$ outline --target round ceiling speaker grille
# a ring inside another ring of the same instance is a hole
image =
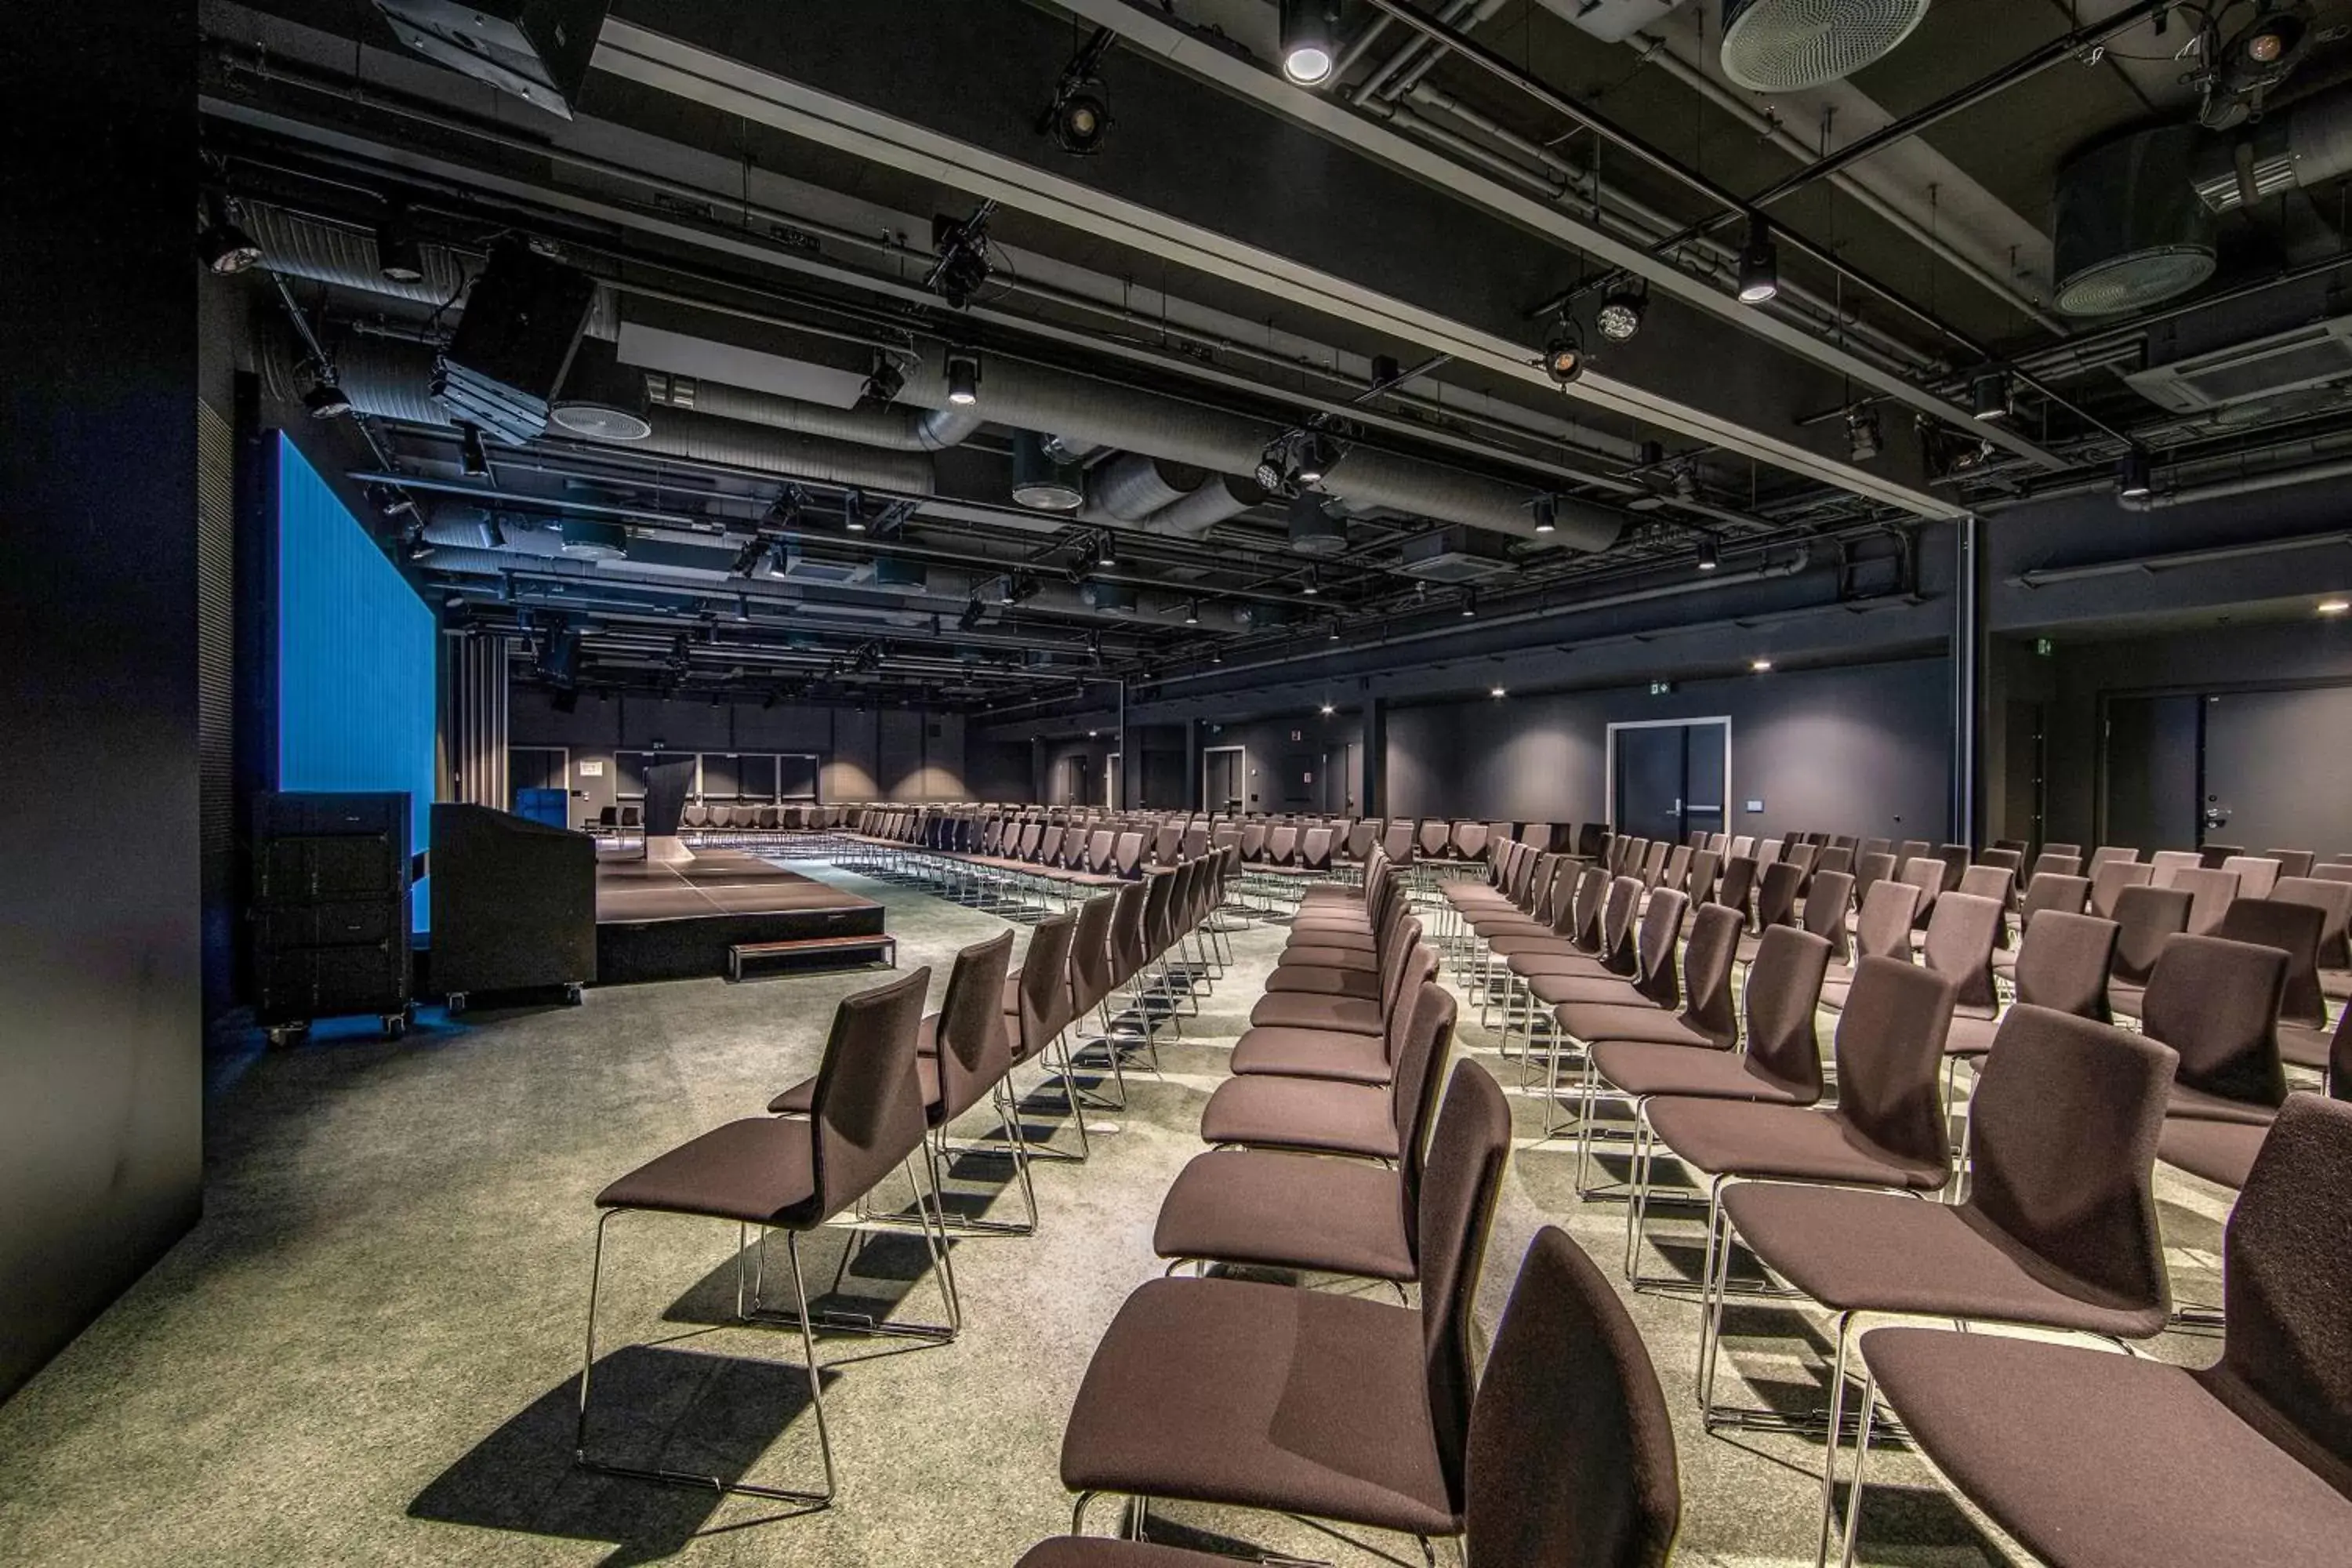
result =
[[[623,524],[594,520],[565,519],[561,522],[562,553],[567,557],[595,562],[614,561],[626,558],[628,552],[628,531]]]
[[[1929,0],[1725,0],[1721,60],[1726,76],[1738,87],[1767,93],[1801,90],[1846,77],[1881,58],[1903,41],[1928,11]]]
[[[2137,311],[2189,292],[2213,276],[2217,264],[2211,216],[2194,191],[2189,170],[2200,136],[2196,126],[2157,127],[2083,150],[2063,165],[2056,183],[2053,224],[2055,307],[2071,317],[2099,317]]]

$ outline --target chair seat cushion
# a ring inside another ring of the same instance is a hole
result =
[[[1998,1019],[1956,1016],[1951,1021],[1946,1038],[1945,1052],[1948,1056],[1967,1058],[1979,1058],[1989,1053],[1999,1026]]]
[[[1243,1034],[1229,1057],[1230,1069],[1237,1075],[1270,1075],[1385,1086],[1393,1075],[1382,1038],[1375,1035],[1286,1026],[1255,1026]]]
[[[2119,1016],[2135,1017],[2140,1016],[2146,986],[2111,979],[2108,990],[2111,1010]]]
[[[1538,935],[1551,934],[1554,929],[1549,921],[1538,919],[1515,908],[1474,915],[1468,922],[1473,932],[1481,938],[1489,941],[1507,935]]]
[[[2168,1117],[2163,1125],[2158,1156],[2167,1163],[2208,1181],[2236,1190],[2242,1188],[2270,1129],[2265,1125],[2189,1117]]]
[[[2044,1280],[2047,1266],[2019,1255],[2013,1245],[1979,1227],[1970,1210],[1891,1194],[1836,1188],[1757,1184],[1731,1185],[1723,1194],[1723,1209],[1751,1251],[1792,1285],[1826,1307],[1851,1311],[1878,1310],[1990,1320],[2144,1339],[2163,1330],[2167,1308],[2089,1300]]]
[[[1185,1165],[1164,1198],[1154,1231],[1154,1250],[1160,1258],[1206,1259],[1398,1280],[1416,1278],[1416,1264],[1404,1225],[1402,1191],[1396,1173],[1370,1163],[1267,1150],[1220,1150],[1198,1155]]]
[[[2316,1565],[2341,1562],[2352,1535],[2352,1500],[2257,1431],[2210,1391],[2204,1376],[2175,1366],[2074,1345],[1911,1328],[1884,1328],[1864,1334],[1862,1352],[1914,1441],[1958,1487],[2037,1557],[2074,1568],[2175,1568],[2226,1563]]]
[[[1720,1099],[1654,1099],[1647,1110],[1654,1132],[1686,1164],[1715,1174],[1937,1190],[1949,1175],[1944,1165],[1895,1157],[1860,1139],[1843,1121],[1822,1111],[1784,1106],[1739,1104]]]
[[[2169,1085],[2167,1110],[2167,1117],[2231,1122],[2266,1129],[2277,1115],[2277,1107],[2222,1097],[2176,1083]]]
[[[1355,998],[1375,1003],[1380,998],[1381,977],[1375,969],[1327,968],[1295,965],[1286,963],[1270,973],[1264,990],[1267,996],[1295,994],[1339,998]]]
[[[2307,1025],[2282,1023],[2277,1026],[2276,1032],[2281,1058],[2287,1065],[2323,1072],[2328,1070],[2334,1030]]]
[[[1201,1136],[1208,1143],[1304,1150],[1377,1159],[1396,1159],[1400,1154],[1391,1098],[1384,1087],[1342,1080],[1252,1074],[1231,1078],[1213,1091],[1202,1115]]]
[[[1538,1001],[1556,1008],[1565,1005],[1583,1005],[1654,1006],[1629,979],[1605,975],[1538,974],[1528,978],[1528,990]]]
[[[1290,949],[1336,950],[1354,953],[1370,954],[1379,952],[1378,939],[1369,926],[1343,928],[1318,921],[1311,924],[1294,928],[1286,944],[1284,957],[1286,962]]]
[[[1607,1038],[1591,1046],[1593,1065],[1606,1081],[1636,1097],[1675,1096],[1732,1100],[1749,1100],[1794,1106],[1811,1104],[1819,1095],[1809,1086],[1790,1084],[1768,1074],[1745,1057],[1720,1048],[1691,1048],[1705,1040],[1701,1036],[1692,1042],[1654,1043],[1636,1039]]]
[[[1462,1521],[1445,1482],[1429,1408],[1420,1314],[1384,1303],[1271,1284],[1222,1279],[1153,1279],[1130,1294],[1097,1344],[1066,1424],[1060,1467],[1064,1486],[1290,1512],[1424,1535],[1456,1534]]]
[[[1545,975],[1620,980],[1630,982],[1631,976],[1608,968],[1600,959],[1571,947],[1561,949],[1540,949],[1513,955],[1508,965],[1514,974],[1529,980]]]
[[[1264,1026],[1338,1032],[1376,1037],[1384,1033],[1384,1021],[1378,1000],[1280,991],[1264,995],[1254,1007],[1249,1018],[1253,1027]]]
[[[1275,974],[1288,970],[1357,971],[1377,974],[1381,963],[1381,956],[1373,950],[1294,942],[1282,952],[1277,961]]]
[[[594,1200],[600,1208],[654,1210],[794,1227],[817,1222],[811,1121],[762,1117],[743,1119],[722,1125],[655,1158],[608,1184]]]

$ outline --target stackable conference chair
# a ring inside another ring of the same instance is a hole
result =
[[[1042,1142],[1027,1144],[1029,1158],[1082,1163],[1090,1153],[1089,1137],[1074,1065],[1066,1050],[1055,1060],[1054,1048],[1072,1022],[1070,966],[1077,914],[1066,910],[1036,922],[1019,971],[1007,976],[999,1006],[1006,1021],[1014,1066],[1037,1062],[1060,1081],[1066,1108],[1078,1133],[1078,1150],[1074,1153],[1057,1150]]]
[[[2158,1155],[2166,1163],[2232,1190],[2243,1188],[2249,1173],[2275,1117],[2263,1115],[2252,1101],[2225,1116],[2197,1114],[2194,1107],[2168,1109]],[[2330,1044],[2326,1092],[2337,1100],[2352,1100],[2352,1008],[2340,1016]],[[2298,1096],[2290,1093],[2284,1103],[2292,1103]]]
[[[2187,929],[2190,934],[2212,934],[2239,894],[2237,874],[2214,868],[2180,868],[2171,879],[2170,888],[2189,894],[2190,903]]]
[[[2112,1026],[2028,1006],[2011,1011],[1977,1083],[1970,1117],[1971,1183],[1960,1205],[1925,1204],[1897,1194],[1770,1183],[1737,1184],[1721,1195],[1725,1226],[1766,1269],[1834,1314],[1835,1340],[1822,1491],[1822,1542],[1831,1540],[1854,1318],[1864,1313],[1989,1321],[2133,1340],[2151,1338],[2167,1325],[2171,1304],[2151,1173],[2175,1058],[2170,1047]],[[1712,1310],[1719,1337],[1720,1292]]]
[[[2211,935],[2276,949],[2287,958],[2286,975],[2277,1014],[2277,1033],[2281,1050],[2294,1065],[2315,1068],[2325,1066],[2327,1052],[2329,1016],[2316,963],[2328,919],[2327,910],[2314,904],[2272,898],[2242,898],[2234,900]]]
[[[1370,1005],[1352,1000],[1294,995],[1293,999],[1309,1005],[1290,1016],[1294,1021],[1254,1024],[1237,1041],[1228,1058],[1234,1075],[1323,1079],[1380,1086],[1392,1084],[1402,1037],[1397,1021],[1422,987],[1436,978],[1437,956],[1415,940],[1400,941],[1388,957],[1381,1002]],[[1333,1013],[1344,1014],[1341,1027],[1328,1021]],[[1358,1014],[1369,1016],[1370,1026],[1361,1026]]]
[[[2151,870],[2151,885],[2159,888],[2169,888],[2177,875],[2183,870],[2197,869],[2203,868],[2203,857],[2199,850],[2158,850],[2152,854],[2149,860]]]
[[[1586,1184],[1592,1143],[1598,1134],[1594,1111],[1600,1099],[1631,1100],[1638,1097],[1608,1075],[1595,1057],[1600,1047],[1657,1046],[1709,1054],[1729,1052],[1738,1040],[1738,1023],[1731,980],[1739,931],[1737,913],[1725,906],[1708,905],[1697,911],[1683,957],[1683,1005],[1678,1011],[1657,1005],[1647,998],[1573,1002],[1556,1006],[1553,1024],[1561,1036],[1582,1047],[1582,1068],[1577,1089],[1578,1187],[1587,1196],[1598,1192]],[[1559,1110],[1560,1050],[1553,1050],[1548,1068],[1547,1100],[1554,1116]],[[1565,1124],[1549,1122],[1548,1136],[1566,1131]]]
[[[1475,1155],[1475,1137],[1466,1150],[1461,1140],[1471,1130],[1458,1120],[1432,1132],[1439,1079],[1430,1064],[1450,1038],[1455,1005],[1443,988],[1427,984],[1411,1001],[1410,1058],[1402,1058],[1389,1105],[1400,1155],[1397,1167],[1277,1148],[1219,1148],[1197,1156],[1181,1172],[1163,1200],[1155,1224],[1153,1251],[1171,1264],[1215,1262],[1332,1274],[1404,1284],[1417,1279],[1419,1266],[1418,1206],[1427,1162],[1439,1163]],[[1360,1085],[1315,1084],[1323,1094],[1356,1091]]]
[[[2034,920],[2046,909],[2070,914],[2083,914],[2091,892],[2090,879],[2074,875],[2039,871],[2029,881],[2016,910],[2015,929],[2021,940]],[[2015,945],[1995,953],[1994,965],[1997,975],[2012,975],[2018,961],[2018,949]]]
[[[2126,888],[2153,886],[2154,867],[2132,860],[2111,860],[2091,871],[2090,911],[2103,918],[2115,919],[2118,903]]]
[[[1809,933],[1822,938],[1828,943],[1830,963],[1843,963],[1850,960],[1852,949],[1848,918],[1853,911],[1853,878],[1848,872],[1817,870],[1811,879],[1803,903],[1801,928]]]
[[[2108,985],[2121,928],[2116,922],[2053,908],[2038,913],[2027,927],[2012,971],[2016,1002],[2105,1023],[2113,1021],[2108,1001]],[[1978,1059],[1989,1051],[1999,1029],[1995,1019],[1963,1015],[1954,1019],[1948,1039],[1948,1054],[1957,1059]]]
[[[2115,1015],[2137,1018],[2142,994],[2168,938],[2187,931],[2191,895],[2179,889],[2136,886],[2124,889],[2116,898],[2111,916],[2120,927],[2114,968],[2109,984],[2109,1002]]]
[[[2282,878],[2306,878],[2310,876],[2316,856],[2313,850],[2272,847],[2264,850],[2263,855],[2278,862],[2280,868],[2278,875]]]
[[[1074,1401],[1061,1451],[1061,1480],[1079,1496],[1072,1526],[1081,1530],[1089,1500],[1099,1492],[1270,1510],[1427,1538],[1455,1536],[1463,1529],[1473,1384],[1469,1348],[1472,1310],[1486,1238],[1512,1136],[1507,1101],[1489,1074],[1466,1062],[1455,1068],[1433,1140],[1467,1157],[1432,1158],[1419,1196],[1421,1305],[1405,1307],[1280,1285],[1218,1278],[1152,1279],[1131,1294],[1100,1340]]]
[[[1761,933],[1776,926],[1798,927],[1797,897],[1806,874],[1801,868],[1783,860],[1764,868],[1762,879],[1757,895],[1753,932],[1742,938],[1740,957],[1743,962],[1752,956]]]
[[[601,1191],[575,1442],[575,1463],[604,1473],[816,1505],[829,1504],[837,1487],[814,1341],[815,1327],[948,1342],[961,1330],[961,1313],[944,1237],[937,1233],[939,1192],[915,1173],[929,1130],[918,1068],[918,1035],[930,972],[919,969],[838,1004],[805,1119],[759,1116],[729,1122],[639,1166]],[[617,1215],[640,1211],[728,1221],[737,1225],[736,1310],[740,1321],[782,1323],[798,1329],[824,1470],[822,1489],[789,1489],[671,1469],[612,1462],[591,1457],[589,1426],[602,1263],[610,1224]],[[947,1316],[944,1325],[875,1321],[865,1318],[812,1318],[800,1257],[800,1237],[860,1205],[895,1169],[907,1173]],[[764,1307],[750,1265],[764,1262],[766,1234],[784,1230],[794,1304],[789,1312]],[[761,1245],[746,1244],[756,1226]]]
[[[1841,1560],[1853,1563],[1874,1408],[1883,1400],[1920,1451],[1958,1489],[2039,1560],[2058,1568],[2195,1568],[2225,1562],[2311,1568],[2341,1562],[2352,1532],[2352,1353],[2343,1331],[2344,1302],[2352,1297],[2352,1227],[2319,1220],[2352,1207],[2352,1106],[2299,1095],[2283,1110],[2247,1176],[2224,1239],[2224,1348],[2219,1363],[2199,1371],[2074,1345],[1907,1327],[1877,1328],[1862,1336],[1863,1413]]]
[[[1455,1022],[1454,1005],[1443,990],[1424,984],[1414,991],[1412,1005],[1393,1009],[1386,1039],[1392,1077],[1389,1085],[1269,1074],[1235,1075],[1218,1086],[1202,1112],[1202,1141],[1216,1147],[1272,1149],[1383,1161],[1420,1158],[1417,1147],[1409,1150],[1402,1130],[1413,1097],[1433,1098]]]

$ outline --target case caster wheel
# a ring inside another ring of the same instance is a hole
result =
[[[448,994],[446,999],[446,1011],[452,1016],[459,1015],[466,1011],[468,1005],[468,994],[464,992],[453,992]]]
[[[288,1049],[300,1043],[309,1034],[308,1025],[270,1026],[266,1031],[267,1048],[273,1050]]]
[[[387,1040],[396,1040],[404,1037],[408,1027],[408,1017],[404,1014],[383,1015],[381,1021],[383,1035]]]
[[[574,1006],[583,1005],[584,1002],[584,985],[582,982],[567,983],[564,989],[567,1005]]]

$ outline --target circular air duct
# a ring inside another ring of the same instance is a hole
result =
[[[2200,136],[2194,125],[2171,125],[2147,130],[2079,152],[2061,168],[2056,184],[2053,226],[2056,309],[2070,316],[2096,317],[2139,311],[2192,290],[2212,276],[2217,264],[2211,217],[2192,183],[2192,162]]]
[[[626,559],[628,552],[628,534],[625,526],[616,522],[583,519],[565,519],[561,522],[562,553],[568,557],[593,562]]]
[[[1087,607],[1097,611],[1131,616],[1138,612],[1138,595],[1136,590],[1126,585],[1099,581],[1090,581],[1080,586],[1078,597]]]
[[[1928,11],[1930,0],[1724,0],[1721,63],[1726,76],[1738,87],[1767,93],[1801,90],[1845,78],[1879,58],[1901,43]]]
[[[567,432],[590,438],[612,441],[640,441],[650,435],[649,401],[644,371],[619,363],[611,343],[593,339],[581,340],[561,392],[550,407],[550,422]]]
[[[1084,504],[1083,470],[1076,464],[1059,461],[1049,453],[1045,439],[1033,431],[1015,431],[1012,450],[1012,500],[1025,509],[1045,511],[1073,511]]]

